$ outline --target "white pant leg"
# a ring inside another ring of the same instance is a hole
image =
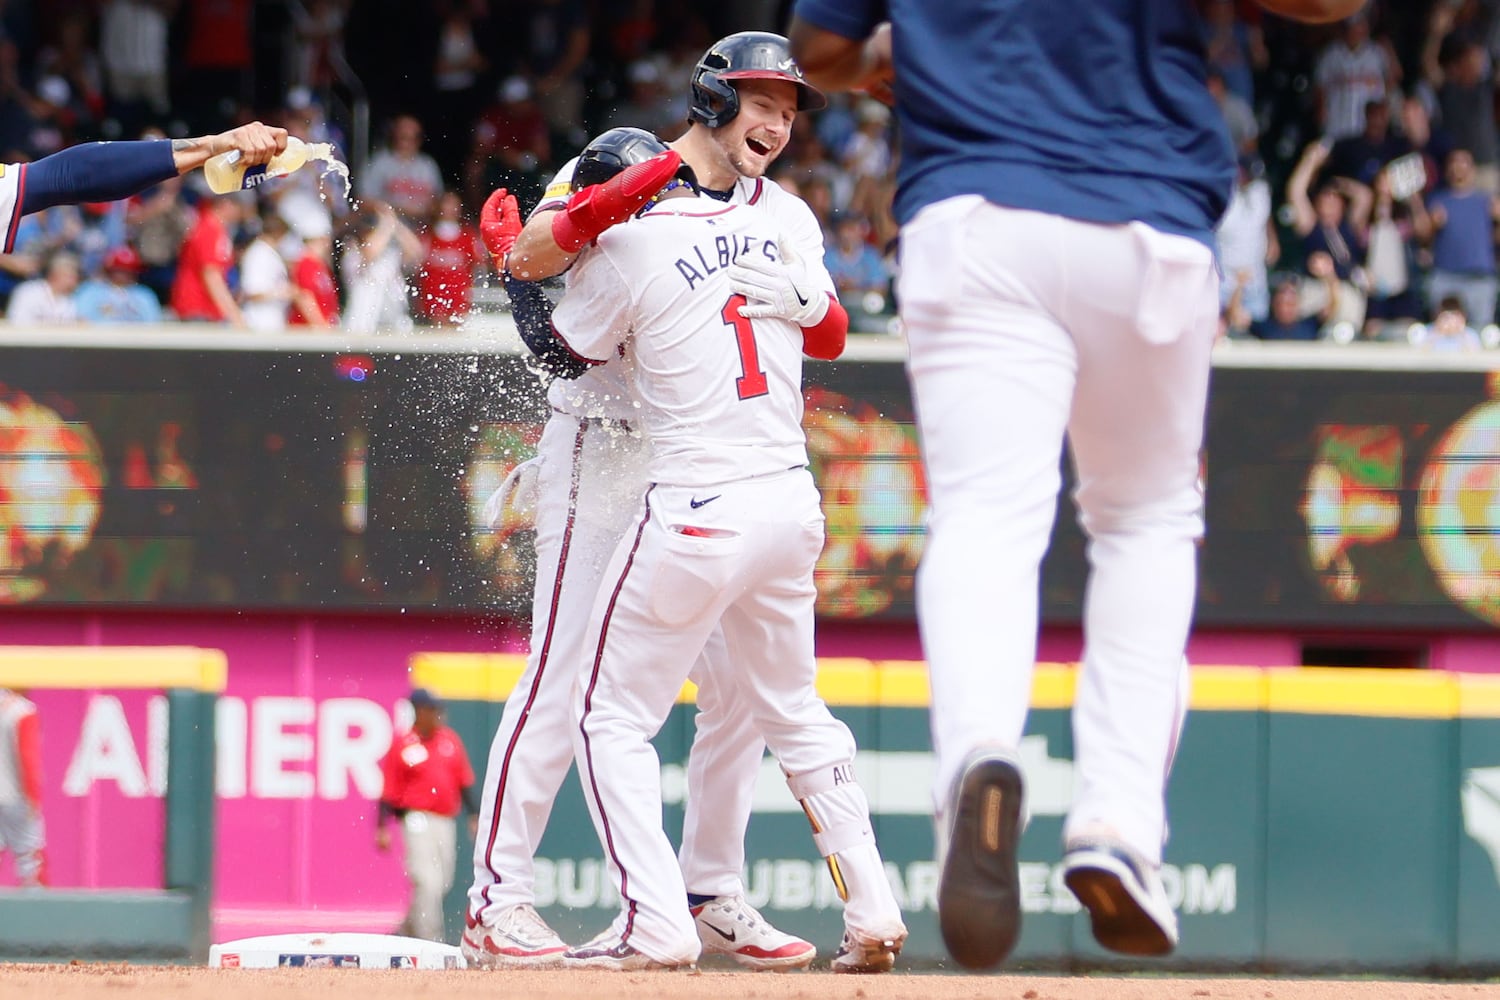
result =
[[[1077,369],[1074,345],[1044,298],[1066,290],[1059,266],[1059,234],[1049,229],[1047,215],[1001,210],[977,197],[961,197],[927,207],[903,229],[900,298],[910,351],[909,370],[929,485],[928,537],[917,580],[917,609],[932,691],[932,733],[937,762],[934,798],[940,816],[952,781],[968,752],[985,744],[1015,749],[1025,728],[1036,649],[1040,561],[1049,541],[1059,487],[1062,445]]]
[[[660,760],[650,740],[658,732],[718,620],[743,560],[744,538],[739,532],[723,538],[691,538],[670,529],[669,525],[708,521],[706,512],[688,512],[692,490],[653,487],[647,492],[637,529],[623,537],[601,585],[584,646],[585,663],[576,687],[580,777],[599,838],[623,905],[613,925],[623,940],[657,961],[673,963],[695,961],[701,948],[687,902],[682,873],[661,821]],[[727,493],[711,510],[729,506]]]
[[[814,826],[815,839],[846,899],[845,922],[853,931],[882,938],[902,931],[900,912],[875,843],[868,801],[853,772],[855,742],[847,726],[833,716],[816,692],[814,567],[824,544],[824,533],[817,489],[805,469],[749,484],[737,484],[725,513],[743,517],[755,562],[738,595],[723,614],[723,632],[728,647],[736,651],[736,676],[743,702],[755,720]]]
[[[1067,253],[1077,286],[1094,289],[1061,305],[1081,358],[1069,432],[1078,475],[1076,498],[1089,543],[1090,573],[1084,611],[1085,654],[1073,715],[1076,761],[1075,800],[1065,827],[1065,838],[1096,824],[1111,828],[1150,861],[1159,861],[1166,830],[1164,795],[1167,773],[1186,706],[1182,693],[1184,654],[1196,589],[1196,542],[1203,530],[1199,459],[1212,344],[1216,331],[1215,269],[1209,248],[1188,238],[1157,233],[1143,226],[1105,227],[1071,223]]]
[[[535,536],[537,569],[532,608],[531,644],[526,667],[505,707],[490,748],[481,795],[481,808],[473,858],[474,880],[469,891],[471,912],[481,921],[507,906],[534,901],[534,858],[558,792],[574,759],[572,690],[582,661],[583,637],[604,570],[622,534],[630,526],[643,484],[646,445],[643,438],[621,433],[616,426],[556,414],[547,422],[539,447],[538,495]]]
[[[0,852],[8,849],[12,854],[14,867],[19,883],[23,885],[38,885],[45,883],[45,829],[42,813],[33,810],[28,801],[0,804]]]
[[[456,859],[456,824],[454,818],[426,812],[412,811],[407,813],[403,821],[404,858],[407,877],[412,891],[405,927],[412,936],[437,941],[445,939],[443,904],[444,897],[453,884]]]
[[[720,630],[709,638],[692,677],[699,686],[694,738],[688,761],[687,779],[688,791],[679,859],[686,888],[691,893],[718,896],[744,894],[745,835],[753,806],[754,788],[766,747],[755,719],[741,696],[736,679],[741,669],[737,657],[731,656]]]

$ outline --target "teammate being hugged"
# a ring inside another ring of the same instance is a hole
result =
[[[966,968],[994,967],[1009,954],[1021,929],[1018,842],[1024,785],[1016,753],[1026,720],[1036,649],[1039,565],[1051,534],[1064,434],[1071,444],[1091,568],[1084,615],[1085,648],[1073,716],[1078,772],[1063,835],[1065,881],[1090,914],[1094,936],[1105,948],[1128,954],[1169,954],[1178,941],[1177,921],[1159,874],[1166,831],[1164,787],[1186,707],[1185,649],[1195,594],[1195,544],[1202,532],[1199,455],[1217,306],[1212,230],[1229,196],[1235,165],[1223,119],[1207,90],[1201,25],[1192,0],[1080,0],[1061,21],[1052,5],[1014,0],[796,0],[792,48],[815,83],[894,96],[903,146],[894,211],[903,231],[898,295],[909,344],[909,369],[930,489],[929,539],[918,576],[918,617],[931,680],[938,844],[944,857],[938,892],[940,925],[948,950]],[[1354,14],[1364,0],[1258,0],[1266,9],[1311,21]]]
[[[841,353],[844,338],[824,339],[765,307],[749,307],[729,264],[796,266],[795,253],[764,214],[697,195],[691,183],[678,179],[638,219],[605,231],[569,272],[567,293],[552,317],[558,337],[584,363],[603,364],[623,354],[632,360],[633,385],[650,450],[647,480],[632,529],[621,539],[604,574],[584,643],[585,667],[575,689],[580,776],[622,903],[622,910],[608,930],[568,955],[574,964],[610,968],[680,967],[694,964],[702,948],[699,925],[684,900],[687,886],[661,823],[660,762],[651,744],[706,643],[717,636],[735,653],[734,678],[740,705],[766,740],[808,816],[845,908],[846,934],[834,967],[849,971],[886,971],[907,936],[873,836],[866,797],[853,772],[854,739],[815,693],[813,568],[825,542],[819,495],[810,473],[802,424],[802,358],[813,342],[828,357]]]
[[[549,302],[535,281],[561,273],[601,232],[636,212],[685,166],[706,195],[760,214],[788,254],[781,256],[741,255],[717,281],[732,278],[754,311],[778,312],[806,331],[805,348],[819,357],[837,355],[848,325],[823,264],[822,232],[808,205],[762,176],[784,149],[798,111],[823,106],[824,98],[802,80],[783,36],[746,31],[715,42],[693,70],[690,128],[662,158],[660,140],[638,129],[615,129],[591,142],[585,155],[563,166],[523,229],[516,200],[502,190],[492,194],[482,214],[481,233],[504,275],[521,335],[554,378],[547,394],[552,410],[534,460],[517,477],[535,480],[537,569],[529,661],[495,733],[485,778],[464,951],[471,964],[490,967],[556,965],[568,948],[534,910],[533,859],[558,789],[572,761],[576,725],[569,697],[584,657],[584,634],[606,565],[620,538],[633,528],[649,457],[628,358],[587,365],[553,338]],[[680,864],[703,948],[754,970],[804,967],[816,958],[813,944],[775,928],[743,898],[744,837],[765,744],[739,688],[722,635],[710,636],[693,675],[700,687]],[[864,962],[857,948],[842,950],[833,967],[844,970]],[[590,962],[628,966],[642,957],[594,957]],[[735,340],[720,336],[721,348],[734,358]],[[721,267],[705,259],[699,272]]]

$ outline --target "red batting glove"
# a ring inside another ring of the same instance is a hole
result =
[[[503,272],[506,258],[521,233],[523,226],[516,199],[504,187],[496,189],[488,198],[481,211],[480,224],[481,239],[499,267]]]
[[[632,166],[604,183],[589,186],[574,194],[564,209],[553,216],[552,232],[559,249],[575,254],[610,227],[626,220],[649,201],[675,176],[681,165],[681,155],[672,149]]]

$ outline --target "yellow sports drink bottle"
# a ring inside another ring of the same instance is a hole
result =
[[[334,161],[333,149],[330,143],[307,143],[293,136],[288,136],[285,150],[264,164],[252,166],[244,165],[240,151],[234,150],[217,155],[207,160],[203,167],[208,186],[214,193],[225,194],[240,190],[255,189],[266,180],[287,175],[297,170],[310,160]]]

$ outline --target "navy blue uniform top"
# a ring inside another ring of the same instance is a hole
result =
[[[891,20],[902,153],[895,207],[897,221],[909,221],[923,206],[958,195],[977,194],[997,204],[1101,223],[1140,221],[1166,232],[1191,236],[1212,245],[1212,229],[1224,210],[1235,175],[1235,163],[1224,119],[1206,88],[1201,26],[1192,0],[797,0],[795,12],[804,21],[849,39],[864,39],[881,20]]]

